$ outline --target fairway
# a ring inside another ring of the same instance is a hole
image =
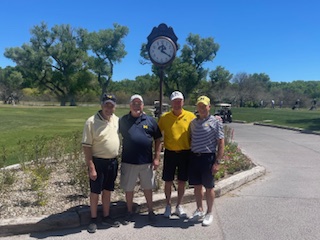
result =
[[[88,107],[47,107],[3,106],[0,107],[0,131],[1,135],[0,142],[0,156],[4,156],[3,152],[5,147],[8,164],[17,163],[16,155],[19,154],[19,142],[27,142],[35,139],[36,138],[51,138],[57,136],[67,138],[77,132],[81,132],[87,118],[94,114],[100,109],[100,105]],[[119,108],[115,111],[118,116],[122,116],[129,111],[128,108]]]
[[[0,156],[6,156],[7,160],[6,165],[18,162],[17,157],[20,153],[19,142],[26,142],[44,137],[51,138],[58,136],[64,138],[68,138],[75,133],[81,133],[85,122],[87,118],[94,114],[100,109],[99,105],[94,106],[62,107],[58,106],[54,107],[37,107],[15,106],[8,106],[0,105],[0,131],[1,135],[0,142]],[[232,108],[233,120],[249,122],[257,122],[301,128],[306,130],[315,131],[320,131],[320,110],[310,111],[306,109],[293,110],[289,109],[247,108]],[[120,117],[129,112],[128,106],[118,106],[116,109],[116,115]],[[186,106],[185,108],[194,112],[194,106]],[[145,111],[150,114],[149,107],[145,106]],[[211,111],[213,114],[215,110],[213,107]],[[6,154],[3,153],[5,148]]]
[[[255,122],[272,124],[277,125],[293,127],[311,131],[320,131],[320,111],[319,109],[311,111],[306,109],[293,110],[289,108],[277,108],[273,109],[269,108],[233,108],[232,111],[233,115],[233,119],[236,120],[248,122]]]

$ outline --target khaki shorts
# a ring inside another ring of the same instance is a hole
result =
[[[121,163],[121,171],[120,184],[121,188],[126,192],[129,192],[134,191],[134,187],[135,187],[139,178],[141,187],[145,190],[148,190],[153,189],[154,184],[154,179],[153,175],[152,164],[144,164],[138,165],[125,163]]]

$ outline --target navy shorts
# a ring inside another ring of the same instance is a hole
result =
[[[209,153],[201,154],[191,153],[190,159],[189,172],[189,185],[203,185],[204,187],[209,189],[214,188],[214,175],[212,171],[212,168],[215,161],[215,153]]]
[[[93,157],[93,163],[94,163],[97,174],[97,179],[94,181],[90,179],[90,191],[93,193],[100,194],[102,190],[114,191],[115,182],[118,172],[118,162],[116,158],[112,159],[105,159]]]
[[[177,179],[181,181],[186,181],[188,180],[189,168],[189,163],[190,155],[191,151],[189,150],[176,151],[172,151],[165,149],[164,156],[164,163],[163,167],[162,180],[167,181],[172,181],[175,179],[175,175],[177,172]]]

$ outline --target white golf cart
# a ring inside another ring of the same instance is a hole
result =
[[[216,110],[214,115],[218,115],[222,118],[223,122],[224,123],[228,122],[231,123],[232,121],[232,115],[231,108],[231,104],[227,103],[219,103],[215,105]]]

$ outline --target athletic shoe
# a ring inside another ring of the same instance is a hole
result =
[[[169,205],[167,205],[165,209],[164,216],[164,217],[169,218],[171,214],[171,206]]]
[[[152,211],[151,210],[148,214],[148,219],[150,223],[155,223],[156,221],[156,216],[154,212]]]
[[[207,213],[204,218],[203,222],[202,223],[203,226],[208,226],[212,223],[213,219],[213,215],[211,213]]]
[[[124,218],[121,222],[123,225],[127,225],[131,223],[133,219],[134,215],[133,213],[127,212],[127,213]]]
[[[88,232],[91,233],[95,233],[97,229],[97,227],[96,223],[92,223],[94,222],[90,223],[87,229]]]
[[[181,205],[178,205],[176,208],[175,212],[173,213],[176,215],[180,217],[181,218],[187,218],[187,214],[186,213]]]
[[[189,221],[196,222],[203,219],[204,215],[205,215],[204,212],[197,209],[189,219]]]
[[[105,217],[103,217],[102,221],[102,225],[114,227],[118,227],[120,226],[120,222],[119,222],[115,220],[109,216]]]

